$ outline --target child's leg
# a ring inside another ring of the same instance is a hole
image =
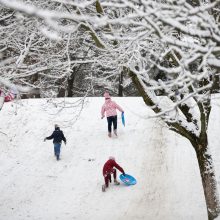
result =
[[[57,160],[59,160],[60,154],[60,150],[61,144],[59,143],[55,143],[54,146],[55,155],[57,158]]]
[[[107,174],[105,177],[104,175],[105,185],[107,188],[109,185],[109,176]]]
[[[111,116],[109,117],[107,117],[108,127],[108,132],[111,133],[112,127],[111,129],[113,121],[113,117]]]
[[[111,120],[113,120],[113,124],[114,130],[117,130],[117,115],[112,117],[114,118]]]
[[[114,133],[117,137],[117,116],[115,116],[114,115],[113,120]]]
[[[60,153],[60,148],[61,144],[59,143],[54,143],[54,151],[55,155],[59,155]]]
[[[121,183],[117,181],[116,176],[117,178],[117,174],[116,171],[117,173],[116,169],[113,169],[113,171],[114,183],[115,185],[119,185]]]
[[[114,169],[112,170],[114,179],[115,181],[117,176],[116,169]]]

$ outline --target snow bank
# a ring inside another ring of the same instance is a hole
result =
[[[158,119],[146,119],[152,112],[146,107],[141,98],[112,98],[125,110],[126,128],[121,125],[120,113],[118,117],[118,138],[107,138],[107,126],[106,119],[101,120],[100,112],[103,98],[88,98],[78,119],[74,124],[77,114],[77,109],[72,107],[61,110],[58,106],[64,100],[58,99],[56,104],[51,104],[46,100],[24,100],[17,103],[6,103],[0,114],[0,180],[0,207],[1,219],[8,220],[55,220],[94,220],[110,219],[119,220],[127,219],[182,220],[207,220],[205,203],[199,171],[194,151],[187,140],[168,130],[165,124]],[[134,186],[128,187],[122,184],[118,186],[111,185],[105,194],[100,191],[103,183],[102,170],[103,165],[109,156],[115,156],[118,163],[124,168],[125,172],[136,177],[138,183]],[[44,137],[50,135],[53,130],[55,122],[59,124],[67,139],[67,145],[62,145],[61,161],[57,162],[53,155],[53,146],[51,141],[43,142]],[[218,146],[219,140],[218,128],[220,127],[219,113],[219,106],[216,104],[211,115],[211,125],[210,140],[216,163],[220,168],[220,154]],[[66,102],[72,102],[78,99],[65,99]],[[218,179],[220,181],[220,173],[217,169]]]

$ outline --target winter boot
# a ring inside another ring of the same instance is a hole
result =
[[[111,132],[109,132],[108,134],[108,138],[109,136],[111,139],[112,134],[111,136]]]
[[[117,129],[115,129],[114,132],[115,136],[117,136]]]
[[[106,190],[106,186],[104,185],[102,185],[102,192],[105,192]]]
[[[120,185],[120,181],[119,183],[115,178],[114,183],[116,185]]]

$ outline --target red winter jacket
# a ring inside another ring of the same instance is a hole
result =
[[[104,164],[103,169],[103,175],[108,174],[112,172],[114,167],[116,168],[124,174],[124,172],[123,168],[118,165],[115,161],[115,160],[110,159]]]

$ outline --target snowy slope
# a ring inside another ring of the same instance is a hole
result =
[[[161,220],[207,220],[205,204],[199,172],[194,152],[188,141],[168,130],[164,123],[157,119],[146,119],[151,112],[144,104],[141,98],[112,98],[125,109],[126,127],[122,126],[119,114],[118,123],[118,130],[119,138],[107,138],[107,126],[106,119],[100,120],[100,110],[104,98],[88,98],[81,113],[80,118],[73,124],[74,118],[77,113],[77,108],[67,108],[59,112],[60,108],[43,100],[24,100],[17,103],[6,103],[0,113],[0,211],[0,220],[94,220],[122,220],[126,219]],[[118,186],[111,185],[106,193],[101,192],[101,187],[103,183],[102,170],[103,165],[109,156],[115,156],[118,163],[124,168],[125,172],[134,175],[137,179],[137,185],[129,187],[122,184]],[[218,167],[220,167],[220,153],[218,148],[219,138],[218,131],[220,126],[219,101],[215,99],[215,103],[211,116],[210,141],[215,155],[214,159]],[[44,137],[49,136],[53,130],[55,122],[59,124],[67,139],[67,145],[62,145],[61,161],[57,162],[54,157],[52,141],[43,142]],[[66,99],[67,102],[73,102],[77,99]],[[217,169],[218,179],[220,181],[220,173]]]

